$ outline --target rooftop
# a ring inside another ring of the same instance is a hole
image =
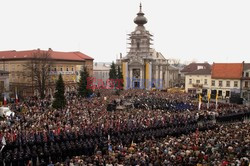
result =
[[[110,68],[111,63],[107,62],[106,63],[104,62],[95,62],[93,66],[93,70],[95,71],[100,70],[98,71],[103,70],[110,70],[111,66]]]
[[[186,75],[210,75],[211,73],[211,69],[210,68],[208,69],[201,69],[186,73]]]
[[[37,49],[35,50],[17,51],[16,50],[6,51],[0,51],[0,60],[16,60],[31,59],[35,53],[40,52],[38,51],[45,52],[49,52],[50,55],[53,60],[63,60],[74,61],[78,61],[93,60],[93,58],[82,53],[78,51],[74,52],[64,52],[54,51],[51,49],[47,50],[49,51]]]
[[[243,70],[243,64],[241,63],[214,63],[212,67],[212,78],[219,79],[241,79]]]
[[[204,69],[209,69],[210,70],[211,69],[211,65],[209,63],[205,62],[206,63],[191,63],[183,68],[181,71],[182,72],[186,73],[193,72],[197,70]]]

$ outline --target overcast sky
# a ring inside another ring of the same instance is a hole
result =
[[[179,59],[183,62],[188,61],[207,62],[241,62],[244,60],[250,62],[250,0],[140,0],[37,0],[1,0],[0,5],[0,50],[26,50],[39,48],[44,49],[51,48],[56,51],[80,51],[92,57],[97,61],[112,61],[118,56],[120,52],[125,55],[127,51],[127,34],[134,30],[135,26],[133,20],[139,10],[139,3],[142,2],[142,9],[148,22],[145,26],[154,36],[154,43],[153,48],[160,52],[167,58],[174,58]]]

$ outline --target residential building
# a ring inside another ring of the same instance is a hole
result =
[[[185,76],[187,73],[195,71],[201,69],[210,69],[211,67],[211,65],[210,64],[206,62],[202,63],[197,63],[193,62],[183,68],[180,72],[181,72],[181,75],[185,77]]]
[[[191,63],[182,70],[181,72],[185,73],[185,91],[189,93],[202,93],[205,95],[209,92],[210,94],[211,80],[211,65],[207,63]]]
[[[226,99],[224,98],[228,98],[235,94],[240,94],[241,90],[241,83],[243,68],[243,63],[213,63],[212,67],[211,86],[211,93],[212,97],[215,97],[216,93],[218,93],[219,98]]]
[[[250,63],[247,63],[243,62],[243,70],[242,83],[241,88],[242,86],[242,97],[248,101],[249,103],[250,101]]]
[[[40,52],[48,52],[51,63],[49,67],[49,85],[46,90],[46,94],[52,95],[55,90],[55,83],[58,78],[59,74],[62,74],[63,79],[65,83],[66,92],[67,91],[75,90],[77,87],[77,78],[82,67],[85,66],[89,72],[92,77],[93,73],[93,58],[90,57],[78,51],[74,52],[64,52],[54,51],[50,49],[46,51],[38,49],[36,50],[18,51],[12,50],[14,51],[0,51],[0,70],[4,71],[9,72],[9,76],[10,90],[14,95],[16,91],[21,96],[25,96],[34,95],[38,94],[38,90],[31,75],[27,65],[33,61],[34,61],[34,54]]]

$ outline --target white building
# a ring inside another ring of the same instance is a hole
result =
[[[211,81],[211,65],[207,63],[192,63],[190,64],[180,71],[185,74],[185,92],[192,93],[202,93],[206,95],[209,91],[210,93]]]
[[[185,91],[189,93],[203,93],[205,95],[209,92],[210,94],[211,80],[211,70],[209,69],[200,69],[186,74],[185,77]]]
[[[243,63],[213,63],[212,68],[211,87],[211,95],[215,96],[217,92],[220,99],[221,98],[223,99],[231,97],[232,93],[233,95],[237,94],[240,95],[241,89],[241,83],[243,68]]]
[[[134,20],[134,23],[137,25],[134,31],[129,35],[129,39],[130,49],[127,55],[123,58],[117,59],[117,64],[121,66],[123,75],[124,85],[125,89],[137,88],[144,89],[150,89],[154,87],[158,89],[165,89],[174,85],[175,80],[178,75],[178,69],[171,67],[168,61],[161,53],[156,51],[151,47],[152,43],[151,43],[153,35],[146,30],[144,26],[147,22],[147,20],[144,15],[140,4],[140,10],[137,16]],[[171,77],[173,79],[170,81]]]
[[[94,62],[93,71],[93,76],[95,80],[94,82],[99,85],[103,83],[103,85],[106,85],[106,83],[109,78],[110,65],[111,63],[96,62],[95,64]]]

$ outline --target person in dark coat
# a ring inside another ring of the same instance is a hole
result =
[[[35,144],[32,148],[31,159],[32,157],[32,163],[35,164],[37,163],[37,156],[38,158],[37,148]]]
[[[14,155],[12,151],[13,150],[8,150],[5,155],[5,162],[6,166],[10,166],[13,161],[14,157],[12,156]],[[16,156],[15,158],[17,158]]]

